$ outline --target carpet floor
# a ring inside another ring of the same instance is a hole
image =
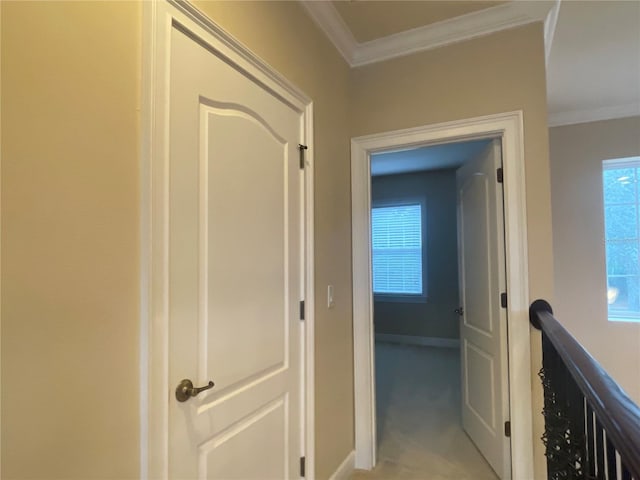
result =
[[[460,362],[458,349],[401,345],[386,343],[376,343],[377,436],[378,442],[378,455],[376,468],[370,471],[357,470],[351,475],[350,480],[388,479],[421,480],[497,480],[499,479],[461,427]]]

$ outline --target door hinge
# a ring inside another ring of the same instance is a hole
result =
[[[300,457],[300,477],[305,477],[306,471],[305,473],[306,467],[306,459],[303,455],[303,457]]]
[[[506,437],[511,437],[511,422],[509,421],[505,421],[504,426],[504,433]]]
[[[300,320],[304,320],[305,318],[305,301],[303,300],[301,301],[300,302]]]
[[[305,167],[305,153],[304,153],[308,148],[308,146],[300,144],[299,143],[300,161],[300,169],[304,169]]]
[[[508,293],[504,292],[500,294],[501,307],[503,308],[507,308],[507,294]]]
[[[503,168],[501,167],[499,167],[496,172],[497,176],[497,182],[499,183],[503,183]]]

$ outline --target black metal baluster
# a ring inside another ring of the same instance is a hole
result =
[[[596,478],[599,480],[606,480],[605,471],[605,466],[604,437],[604,431],[602,426],[596,417],[595,435],[596,439],[596,452],[597,464],[597,473]]]
[[[569,455],[568,462],[575,479],[583,479],[585,474],[586,453],[585,430],[584,416],[585,414],[584,406],[585,400],[579,388],[571,376],[570,372],[565,369],[567,379],[566,383],[568,396],[568,402],[569,430],[568,434],[569,446]]]
[[[617,472],[616,451],[615,447],[607,436],[606,441],[606,448],[607,466],[608,480],[617,480]]]
[[[539,375],[542,380],[544,392],[544,402],[543,415],[545,419],[545,430],[542,439],[545,446],[545,454],[547,461],[548,479],[553,480],[559,479],[558,474],[562,466],[559,461],[558,456],[561,447],[558,443],[558,425],[562,418],[558,406],[555,376],[557,372],[553,369],[557,362],[557,354],[543,332],[542,341],[543,367],[540,372]]]
[[[585,417],[584,398],[579,389],[554,348],[543,333],[543,368],[540,373],[544,388],[544,403],[545,431],[543,438],[546,448],[545,454],[547,458],[548,476],[550,480],[568,480],[584,478],[586,453],[585,438]]]
[[[596,464],[595,449],[594,418],[593,411],[587,401],[586,413],[586,434],[587,456],[587,467],[586,472],[589,479],[595,479]]]

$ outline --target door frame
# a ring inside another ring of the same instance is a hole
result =
[[[307,477],[313,479],[315,470],[314,385],[314,282],[313,102],[304,93],[190,3],[180,0],[157,0],[142,3],[142,38],[140,208],[140,386],[139,397],[140,419],[140,475],[142,479],[168,479],[169,429],[168,413],[173,385],[169,385],[168,257],[168,195],[170,34],[173,23],[177,23],[205,43],[213,51],[227,62],[238,66],[301,113],[301,143],[307,146],[301,191],[302,240],[304,273],[300,279],[305,301],[305,317],[300,336],[301,354],[301,455],[305,456]]]
[[[521,110],[351,138],[353,309],[355,430],[356,468],[372,469],[376,462],[375,342],[373,323],[373,302],[371,268],[370,212],[371,208],[371,154],[382,151],[411,149],[419,146],[489,138],[501,138],[503,155],[506,280],[509,297],[507,310],[508,326],[508,368],[511,430],[511,463],[512,478],[530,478],[534,477],[531,380],[530,335],[528,316],[529,302],[528,279],[528,260],[523,117]]]

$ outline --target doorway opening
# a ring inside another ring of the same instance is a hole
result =
[[[506,315],[500,313],[499,293],[504,287],[504,230],[502,219],[502,190],[494,171],[501,167],[500,140],[483,139],[418,147],[410,150],[379,152],[371,155],[371,190],[372,268],[374,311],[376,405],[378,462],[373,473],[361,477],[379,476],[394,478],[409,473],[421,478],[480,478],[494,480],[509,478],[510,445],[498,423],[508,415],[507,366],[502,344],[506,347]],[[493,303],[491,289],[497,289]]]
[[[376,414],[376,401],[380,402],[382,408],[392,408],[389,391],[381,392],[376,400],[376,340],[373,318],[374,306],[386,304],[387,310],[395,303],[387,296],[387,302],[376,301],[373,282],[380,291],[380,279],[373,276],[372,208],[376,207],[371,178],[373,158],[384,152],[416,151],[424,147],[461,142],[478,146],[494,142],[502,152],[504,203],[504,260],[503,277],[505,290],[510,294],[503,314],[510,322],[501,346],[505,364],[505,381],[500,384],[494,376],[495,392],[505,392],[504,416],[490,413],[493,409],[482,403],[489,398],[494,402],[498,393],[483,397],[478,385],[469,384],[461,404],[469,406],[469,394],[479,400],[471,403],[481,419],[468,430],[479,430],[473,436],[476,444],[487,443],[477,435],[483,429],[496,437],[504,435],[503,420],[512,422],[511,437],[506,439],[499,449],[506,445],[512,457],[499,472],[501,478],[533,478],[533,462],[529,331],[527,321],[528,296],[525,200],[521,111],[356,138],[352,140],[352,186],[354,297],[354,345],[355,367],[356,468],[368,470],[375,468],[378,444],[383,448],[384,437],[377,441],[377,430],[384,434],[384,425],[378,430]],[[465,338],[462,351],[466,352],[467,376],[474,378],[479,374],[486,377],[488,370],[483,371],[482,360],[488,366],[497,359],[487,357],[485,348]],[[405,292],[405,296],[429,297],[434,280],[422,275],[422,285],[416,279],[411,287],[415,293]],[[400,340],[380,321],[380,340]],[[411,389],[400,396],[419,402],[414,381]],[[380,355],[381,360],[399,346],[387,344]],[[440,345],[440,350],[454,362],[457,354]],[[462,324],[469,324],[477,330],[494,328],[464,320]],[[384,385],[384,375],[398,379],[381,368],[379,374]],[[384,318],[384,310],[378,310],[376,318]],[[427,448],[420,448],[420,455],[428,455]],[[454,343],[450,339],[438,342],[442,345]],[[421,205],[414,200],[405,203],[409,205]],[[453,362],[450,366],[454,372],[457,368]],[[447,377],[442,366],[441,375]],[[511,367],[506,373],[506,363]],[[428,206],[425,217],[429,215]]]

